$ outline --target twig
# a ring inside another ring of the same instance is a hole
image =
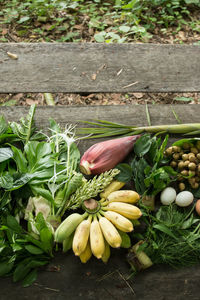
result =
[[[35,285],[45,289],[57,292],[60,292],[60,290],[47,287],[44,286],[40,284],[36,283],[33,284]]]
[[[119,271],[118,269],[117,272],[119,275],[124,281],[134,295],[135,295],[135,293],[133,289],[129,283]]]
[[[107,278],[108,277],[112,276],[113,274],[118,273],[118,274],[123,280],[131,291],[133,295],[134,294],[135,296],[135,293],[133,289],[129,283],[125,278],[120,272],[118,269],[114,271],[106,274],[99,279],[97,279],[97,281],[101,281]]]
[[[124,89],[134,85],[138,83],[138,81],[134,82],[128,85],[121,87]]]

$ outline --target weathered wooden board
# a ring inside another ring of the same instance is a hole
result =
[[[65,43],[41,43],[37,44],[15,43],[0,43],[0,93],[35,92],[124,92],[133,92],[137,91],[146,92],[189,92],[200,91],[200,46],[196,45],[123,44]],[[17,55],[18,59],[14,59],[9,56],[7,52]]]
[[[152,299],[161,300],[199,300],[200,287],[199,289],[200,266],[191,267],[177,270],[164,266],[155,266],[139,274],[135,277],[127,280],[130,274],[130,268],[126,261],[126,251],[113,249],[111,258],[106,266],[93,257],[86,265],[80,263],[79,259],[71,253],[67,254],[57,253],[50,266],[40,271],[37,281],[30,287],[22,289],[20,284],[14,284],[10,278],[1,279],[0,284],[0,299],[4,300],[25,299],[33,299],[49,300],[53,299],[64,300],[68,299],[73,300],[81,299],[92,300],[112,299],[119,300],[148,300]],[[37,127],[48,130],[48,119],[52,117],[63,126],[69,123],[80,124],[77,120],[90,120],[98,118],[130,124],[147,125],[144,106],[125,106],[118,106],[60,107],[37,107],[35,118]],[[177,124],[169,105],[156,105],[149,107],[152,124]],[[190,123],[193,122],[199,122],[200,105],[178,105],[172,106],[182,121]],[[10,121],[17,120],[28,112],[28,107],[1,107],[0,112]],[[80,142],[79,146],[82,153],[94,140]]]

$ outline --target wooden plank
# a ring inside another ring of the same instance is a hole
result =
[[[35,121],[37,128],[39,128],[47,130],[49,122],[49,118],[53,118],[60,124],[62,128],[68,124],[75,124],[78,126],[87,126],[80,123],[79,120],[87,120],[102,119],[129,125],[135,125],[139,126],[148,125],[145,108],[145,105],[133,105],[119,106],[108,105],[104,106],[66,106],[46,107],[42,106],[36,108]],[[172,108],[175,110],[182,122],[189,123],[199,122],[200,109],[200,105],[149,105],[150,116],[152,125],[167,124],[178,124],[172,112]],[[2,114],[10,121],[16,121],[27,114],[29,107],[13,106],[9,107],[0,107],[0,114]],[[80,141],[80,148],[81,152],[85,151],[95,140]]]
[[[195,92],[200,91],[200,46],[196,45],[176,45],[142,44],[118,44],[72,43],[36,43],[32,44],[20,43],[0,43],[0,93],[35,92],[64,92],[68,93],[75,92],[181,92]],[[17,55],[17,60],[10,57],[7,52]]]
[[[102,298],[107,299],[147,300],[151,299],[180,300],[199,300],[199,287],[200,265],[192,267],[175,270],[166,266],[156,266],[144,271],[133,278],[127,279],[130,274],[130,268],[126,261],[126,250],[112,249],[112,257],[106,265],[93,257],[87,264],[81,264],[78,258],[74,256],[72,252],[68,254],[62,254],[56,253],[51,265],[39,272],[38,280],[30,287],[23,289],[19,283],[14,284],[10,278],[5,278],[0,280],[1,299],[7,300],[22,299],[55,299],[62,300],[66,299],[75,300],[82,297],[87,300],[94,299],[101,300]],[[90,120],[98,118],[106,119],[112,121],[128,124],[147,125],[145,107],[141,105],[135,106],[93,106],[73,107],[67,106],[49,107],[37,107],[35,118],[37,127],[47,130],[48,126],[48,120],[51,116],[63,127],[67,124],[73,123],[80,127],[80,120]],[[170,105],[153,105],[149,107],[152,125],[165,124],[176,124],[176,120],[173,116]],[[173,105],[172,107],[183,122],[199,122],[200,105]],[[16,121],[20,118],[25,116],[28,111],[29,107],[0,107],[0,114],[4,115],[8,121]],[[81,142],[79,146],[81,153],[95,141],[93,140]]]

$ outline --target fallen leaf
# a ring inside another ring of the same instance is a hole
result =
[[[2,30],[2,35],[6,35],[8,31],[8,29],[4,28]]]
[[[12,59],[17,60],[18,58],[19,57],[15,54],[10,52],[7,52],[7,55]]]
[[[143,97],[143,93],[133,93],[134,96],[138,99],[142,98]]]
[[[92,73],[91,80],[96,80],[97,74],[94,73],[93,75]]]
[[[29,105],[38,104],[38,101],[36,100],[32,100],[34,99],[27,98],[26,100],[26,104]]]

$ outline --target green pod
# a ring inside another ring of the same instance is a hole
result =
[[[82,215],[81,215],[77,213],[74,213],[70,215],[60,224],[55,233],[55,242],[61,243],[74,232],[76,228],[79,224],[87,215],[86,213]]]

